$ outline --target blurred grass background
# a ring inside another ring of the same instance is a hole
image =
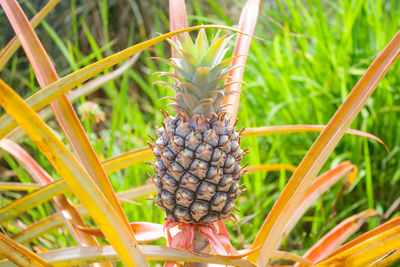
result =
[[[247,127],[300,124],[326,124],[372,61],[400,28],[400,3],[395,0],[356,1],[342,0],[334,1],[324,0],[286,1],[263,1],[255,34],[264,40],[253,40],[244,77],[245,83],[240,105],[238,128]],[[375,208],[383,214],[400,194],[400,168],[399,164],[400,144],[400,66],[397,62],[388,73],[351,127],[372,133],[382,139],[390,149],[389,155],[382,145],[362,137],[345,135],[325,166],[324,171],[347,159],[359,167],[359,177],[332,210],[332,205],[341,188],[339,183],[311,208],[283,245],[283,249],[301,253],[344,218],[368,208]],[[52,59],[60,77],[130,46],[168,31],[168,1],[111,0],[61,1],[36,30],[38,35]],[[167,103],[158,99],[173,94],[171,90],[151,84],[158,79],[153,73],[168,68],[149,58],[155,56],[167,58],[171,55],[168,43],[164,42],[146,50],[135,64],[120,77],[103,85],[101,89],[86,97],[81,97],[75,104],[76,109],[87,101],[97,102],[105,113],[105,121],[97,124],[86,118],[82,122],[98,155],[104,159],[144,146],[150,139],[147,134],[155,135],[154,123],[164,120],[159,110]],[[284,171],[246,175],[242,181],[249,190],[239,198],[237,205],[241,211],[237,215],[242,219],[237,222],[227,222],[235,247],[242,248],[253,241],[266,216],[292,173]],[[298,164],[317,137],[316,133],[303,133],[244,138],[243,145],[251,148],[251,153],[244,158],[252,165],[275,163]],[[221,24],[233,26],[237,23],[244,1],[194,0],[187,2],[189,25],[208,24]],[[37,91],[39,86],[21,48],[0,73],[2,78],[25,98]],[[116,192],[123,191],[147,182],[146,173],[153,170],[144,162],[109,175]],[[124,208],[130,221],[147,221],[163,223],[164,213],[150,200],[142,200],[132,203],[125,203]],[[1,181],[15,181],[30,182],[30,178],[21,165],[5,154],[0,163]],[[74,241],[60,229],[44,236],[31,244],[50,249],[74,245]],[[15,230],[54,213],[50,204],[46,203],[22,215],[20,223],[8,222]],[[23,145],[53,177],[59,177],[29,139],[24,138]],[[4,46],[14,35],[4,13],[0,9],[0,48]],[[27,14],[33,16],[47,1],[19,1]],[[2,206],[22,196],[23,192],[0,192]],[[66,141],[53,118],[48,124]],[[380,222],[372,218],[363,230],[374,227]],[[399,209],[393,216],[400,215]]]

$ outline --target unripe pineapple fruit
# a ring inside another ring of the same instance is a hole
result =
[[[232,61],[233,57],[223,60],[226,50],[226,45],[230,38],[226,36],[218,38],[218,33],[210,45],[203,29],[194,43],[188,34],[177,42],[169,41],[176,51],[179,58],[175,58],[170,61],[159,59],[174,68],[177,74],[167,73],[160,73],[173,79],[175,84],[163,83],[175,90],[176,94],[172,106],[176,108],[176,116],[172,117],[164,111],[165,119],[162,127],[157,130],[158,138],[154,144],[150,144],[156,158],[156,162],[152,164],[155,170],[156,176],[153,180],[156,184],[158,193],[155,201],[166,213],[166,219],[176,222],[209,224],[228,217],[234,207],[234,203],[240,193],[239,182],[244,172],[244,167],[239,166],[244,153],[240,146],[240,132],[236,132],[234,128],[230,123],[221,104],[224,97],[233,92],[224,92],[225,85],[221,85],[224,81],[227,74],[233,67],[227,67],[228,63]]]

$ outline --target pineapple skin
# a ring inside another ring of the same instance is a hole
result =
[[[180,114],[175,117],[167,116],[162,127],[158,129],[158,138],[155,143],[150,145],[156,157],[156,161],[153,165],[156,175],[153,181],[156,185],[158,193],[155,201],[166,213],[165,219],[183,223],[204,224],[212,223],[230,216],[236,199],[241,192],[239,182],[246,168],[239,166],[244,153],[240,146],[240,135],[223,115],[210,118],[199,115],[190,117]]]

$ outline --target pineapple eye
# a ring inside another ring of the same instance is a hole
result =
[[[207,201],[199,200],[197,200],[191,205],[190,210],[191,216],[192,216],[194,220],[198,221],[207,214],[209,209],[209,205]]]
[[[200,179],[193,175],[189,173],[185,173],[182,177],[180,181],[180,185],[186,188],[191,189],[197,189],[197,185],[200,183]]]
[[[177,204],[187,207],[194,201],[195,197],[195,193],[190,190],[184,188],[180,188],[176,191],[175,195],[177,202]]]
[[[205,181],[202,181],[197,190],[197,194],[199,199],[203,199],[208,201],[212,198],[216,191],[216,185],[213,184]]]
[[[211,209],[217,211],[221,211],[223,208],[227,199],[228,199],[227,193],[221,192],[217,192],[214,196],[211,201],[211,205],[212,203]]]

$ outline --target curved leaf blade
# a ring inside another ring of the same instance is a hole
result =
[[[343,162],[336,167],[324,173],[313,181],[304,197],[292,215],[282,234],[282,238],[284,239],[288,236],[291,231],[306,212],[311,205],[324,193],[328,190],[342,178],[346,176],[348,181],[348,185],[354,182],[355,178],[357,174],[357,169],[354,165],[349,162]]]
[[[135,235],[136,240],[139,242],[150,242],[158,239],[165,236],[164,230],[164,226],[160,224],[145,222],[131,222],[130,225]],[[104,238],[105,237],[100,228],[96,227],[89,227],[91,228],[77,226],[79,230],[91,235]]]
[[[144,147],[142,148],[136,149],[119,155],[108,159],[104,161],[103,160],[103,165],[106,171],[110,173],[127,167],[141,162],[144,162],[153,158],[154,156],[152,150],[148,147]]]
[[[63,180],[58,180],[54,182],[42,187],[35,191],[31,193],[26,195],[19,199],[12,202],[4,207],[0,208],[0,223],[6,221],[4,220],[9,220],[16,217],[21,213],[26,211],[44,202],[48,201],[54,197],[70,190]]]
[[[41,187],[43,185],[32,183],[28,183],[10,182],[0,182],[0,191],[26,191],[35,190]]]
[[[237,93],[230,94],[225,97],[222,104],[227,106],[228,111],[231,115],[230,119],[233,124],[236,120],[239,104],[242,81],[243,79],[244,67],[235,68],[230,71],[227,76],[230,77],[226,80],[226,84],[233,83],[227,87],[223,90],[226,92],[232,91]],[[248,0],[245,4],[241,12],[239,20],[239,29],[243,32],[253,35],[255,28],[258,16],[258,14],[261,4],[260,0]],[[232,61],[231,66],[246,66],[245,65],[252,38],[248,35],[238,34],[232,56],[239,56]]]
[[[41,257],[50,263],[63,266],[83,265],[103,261],[115,261],[120,259],[111,246],[104,246],[100,247],[69,248],[53,250],[45,253],[40,253]],[[254,267],[257,266],[243,259],[230,259],[225,257],[213,255],[198,254],[178,249],[158,246],[143,245],[139,247],[144,256],[149,260],[176,261],[211,263],[242,267]],[[0,261],[0,267],[6,265],[8,261]]]
[[[12,56],[17,50],[19,48],[21,43],[17,37],[13,37],[9,43],[0,51],[0,72]],[[61,0],[51,0],[31,19],[30,23],[33,28],[36,28],[39,24],[49,13],[60,1]]]
[[[33,240],[38,237],[43,235],[55,229],[63,226],[64,222],[58,214],[54,214],[32,224],[24,230],[12,236],[12,238],[18,242],[25,244]],[[118,193],[117,195],[121,200],[125,199],[134,200],[156,193],[156,187],[152,184],[149,184],[141,186],[122,192]],[[82,217],[87,217],[89,214],[83,205],[77,205],[76,209]],[[64,182],[63,185],[66,186]]]
[[[365,241],[386,231],[394,228],[398,226],[400,226],[400,217],[398,217],[387,222],[369,231],[350,241],[345,244],[337,249],[327,256],[327,259],[329,256],[329,258],[337,255],[364,242]]]
[[[99,244],[93,236],[80,232],[73,226],[77,225],[81,227],[86,227],[86,223],[72,204],[64,195],[59,195],[52,198],[56,208],[57,208],[67,224],[68,228],[72,235],[78,243],[82,246],[98,246]],[[5,150],[10,154],[24,166],[27,171],[36,181],[45,185],[53,182],[53,180],[49,174],[21,147],[17,144],[7,139],[2,139],[0,142],[0,147]]]
[[[379,260],[389,254],[391,254],[387,259],[393,261],[399,258],[400,254],[398,253],[392,254],[392,250],[398,250],[400,246],[400,226],[396,226],[383,232],[373,236],[357,245],[346,250],[334,256],[320,262],[315,265],[316,267],[331,266],[367,266],[373,263],[375,267],[375,263],[379,264]],[[386,266],[385,264],[380,266]]]
[[[310,260],[313,264],[323,259],[331,252],[338,247],[344,242],[362,226],[368,218],[379,215],[378,211],[372,210],[366,210],[362,212],[352,216],[344,220],[327,233],[306,252],[302,257]],[[296,264],[296,267],[300,266],[304,267],[304,265]]]
[[[14,241],[10,238],[6,236],[2,233],[0,233],[0,255],[4,256],[16,264],[20,266],[26,266],[41,267],[45,266],[48,267],[53,266],[34,253],[18,243]]]

